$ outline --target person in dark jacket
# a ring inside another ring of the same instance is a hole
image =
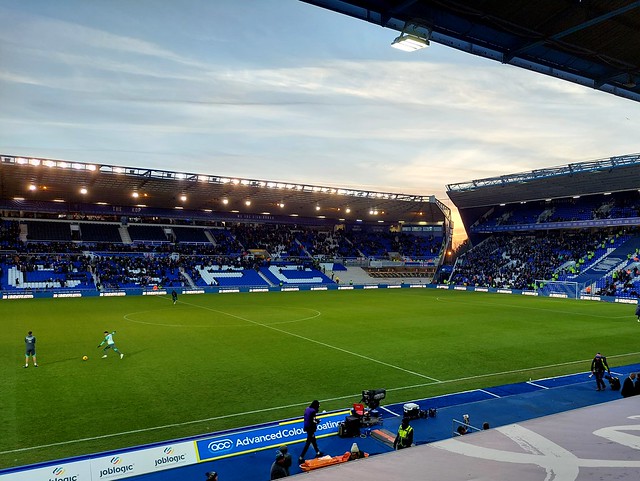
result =
[[[595,375],[597,386],[597,391],[605,390],[606,386],[603,379],[604,377],[605,369],[610,375],[610,370],[605,356],[598,352],[592,361],[591,366],[591,371],[593,375]]]
[[[621,393],[622,397],[628,397],[632,396],[636,394],[635,387],[636,381],[634,384],[634,380],[636,379],[636,372],[631,372],[628,377],[624,381],[622,386]]]
[[[306,452],[311,444],[316,452],[316,457],[322,456],[323,454],[319,449],[317,445],[315,433],[317,429],[318,421],[316,417],[319,409],[320,404],[318,400],[313,400],[310,406],[305,409],[303,430],[307,433],[307,438],[302,452],[299,457],[299,464],[304,464]]]
[[[273,480],[283,478],[289,476],[289,469],[288,469],[291,464],[291,458],[289,454],[279,449],[276,452],[275,461],[272,463],[270,473],[270,480]],[[283,447],[286,449],[286,446]]]

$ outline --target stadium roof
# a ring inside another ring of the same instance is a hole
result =
[[[284,182],[237,178],[200,174],[76,162],[70,161],[21,157],[2,155],[0,159],[0,200],[7,201],[17,200],[55,202],[70,205],[94,204],[162,209],[182,209],[186,211],[256,214],[351,221],[394,223],[402,221],[409,224],[438,223],[450,218],[450,210],[433,196],[426,196],[370,191]]]
[[[533,170],[529,172],[482,179],[447,186],[447,195],[459,209],[497,205],[501,203],[508,203],[539,200],[635,190],[640,188],[640,154],[632,154],[613,158],[570,164],[565,166]]]
[[[408,33],[470,53],[573,82],[636,101],[640,99],[640,1],[580,0],[537,1],[511,0],[350,0],[301,0],[303,1],[401,32]]]

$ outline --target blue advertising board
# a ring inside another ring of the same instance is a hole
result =
[[[245,431],[233,432],[194,441],[199,462],[210,461],[275,447],[285,444],[300,442],[306,440],[306,434],[303,430],[303,418],[280,422]],[[345,411],[318,416],[317,438],[337,435],[339,424],[351,412]]]

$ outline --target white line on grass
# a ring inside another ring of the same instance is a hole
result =
[[[165,327],[190,328],[212,328],[211,324],[204,325],[184,324],[168,324],[156,322],[150,322],[137,320],[130,317],[138,314],[153,313],[159,311],[156,309],[153,310],[137,311],[138,312],[128,313],[123,316],[124,319],[130,322],[146,325]],[[314,315],[302,318],[298,318],[292,320],[275,322],[270,325],[278,325],[305,321],[317,318],[321,315],[321,312],[315,309],[299,307],[301,308],[291,308],[294,309],[299,309],[313,312]],[[155,299],[163,299],[170,300],[172,299],[156,296]],[[187,305],[193,305],[188,303],[180,301],[176,302]],[[173,308],[167,308],[159,310],[169,310]],[[231,326],[222,326],[226,328]],[[232,326],[235,327],[243,327],[241,326]]]
[[[184,303],[184,304],[215,312],[242,320],[258,326],[273,330],[277,332],[301,339],[305,341],[313,343],[332,349],[357,357],[376,363],[435,382],[440,382],[438,379],[413,371],[376,359],[320,341],[313,339],[265,324],[245,318],[244,317],[218,310],[209,308],[205,306],[200,306],[196,304]]]
[[[598,315],[587,313],[583,313],[572,311],[565,311],[553,309],[549,309],[530,306],[505,304],[490,302],[473,302],[461,301],[457,299],[452,299],[436,297],[436,301],[451,302],[464,303],[465,306],[470,305],[493,307],[497,306],[500,307],[509,307],[539,311],[551,312],[561,314],[567,314],[597,318],[610,319],[624,319],[632,316],[628,315],[622,316],[612,316]]]
[[[0,451],[0,455],[46,448],[96,440],[117,437],[126,435],[178,427],[188,425],[214,421],[223,419],[273,411],[295,407],[306,406],[308,402],[304,402],[262,409],[243,412],[184,422],[152,427],[129,431],[60,442],[43,445],[21,448],[4,451]],[[387,391],[400,391],[437,384],[455,383],[456,382],[522,372],[531,371],[574,364],[591,362],[589,359],[529,368],[495,373],[491,373],[468,377],[427,383],[402,387],[387,389]],[[327,402],[359,397],[360,393],[321,400]],[[609,356],[608,359],[618,358],[627,356],[640,354],[640,352]]]
[[[278,410],[293,407],[305,406],[309,403],[299,403],[244,412],[225,415],[202,419],[170,424],[115,433],[60,442],[36,446],[4,451],[0,451],[0,455],[26,451],[37,449],[42,449],[51,447],[83,442],[104,439],[121,436],[164,429],[179,427],[191,424],[195,424],[219,420],[229,418]]]

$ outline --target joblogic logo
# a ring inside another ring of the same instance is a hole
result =
[[[114,456],[110,461],[112,467],[109,467],[100,471],[99,478],[107,477],[125,474],[134,470],[134,464],[124,464],[122,459],[118,456]]]
[[[220,440],[215,440],[209,443],[207,447],[209,451],[215,454],[219,454],[231,450],[235,444],[229,439],[222,439]]]
[[[160,457],[154,461],[154,466],[156,467],[169,464],[178,464],[186,460],[185,454],[174,454],[174,450],[171,446],[164,448],[163,452],[165,456]]]
[[[77,481],[78,477],[78,475],[72,475],[64,476],[66,470],[62,467],[57,467],[52,471],[53,477],[54,478],[49,478],[49,481]]]

